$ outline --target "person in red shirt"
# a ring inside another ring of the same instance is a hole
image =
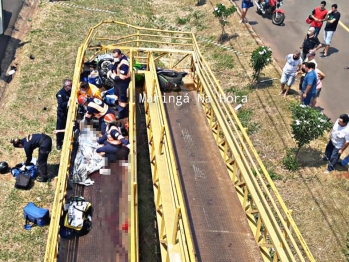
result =
[[[326,3],[326,1],[321,1],[320,6],[315,8],[312,12],[311,18],[313,19],[313,20],[310,25],[310,27],[314,27],[315,29],[315,36],[317,37],[320,31],[324,20],[328,12],[326,8],[325,9]]]

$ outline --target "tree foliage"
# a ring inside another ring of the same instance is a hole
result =
[[[264,46],[260,46],[252,52],[251,58],[250,60],[250,64],[252,67],[254,71],[253,76],[253,80],[256,81],[257,81],[261,72],[266,66],[272,62],[272,51],[270,47]]]
[[[228,24],[228,17],[237,11],[235,6],[233,6],[233,5],[228,8],[223,4],[219,3],[221,4],[217,4],[213,12],[214,16],[219,20],[222,30],[222,36],[225,32],[225,30],[224,29],[226,24]]]
[[[302,146],[310,143],[311,141],[316,139],[324,134],[324,132],[330,130],[333,124],[329,122],[327,117],[320,111],[305,105],[297,103],[290,104],[290,109],[292,113],[292,117],[293,121],[291,125],[292,131],[293,136],[297,143],[298,149],[297,154]]]

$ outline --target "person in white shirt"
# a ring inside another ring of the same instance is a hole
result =
[[[296,76],[301,69],[302,64],[302,60],[300,56],[300,52],[295,50],[294,54],[290,54],[285,57],[286,63],[283,69],[282,74],[280,81],[281,85],[281,90],[280,95],[284,94],[284,97],[286,97],[292,85],[294,84]],[[285,89],[285,85],[287,86],[286,91]]]
[[[338,161],[340,157],[340,156],[348,146],[349,144],[349,124],[348,126],[349,116],[346,114],[342,114],[335,123],[332,129],[329,142],[328,143],[325,150],[325,157],[322,159],[329,161],[329,163],[327,169],[324,173],[328,173],[334,170],[334,168]]]

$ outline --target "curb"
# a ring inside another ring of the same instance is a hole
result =
[[[0,108],[5,93],[10,82],[13,76],[8,75],[9,68],[12,66],[18,67],[17,57],[17,53],[20,49],[20,45],[22,41],[26,36],[30,30],[30,25],[31,21],[28,21],[35,16],[39,3],[39,1],[24,0],[22,6],[17,17],[7,45],[3,59],[1,62],[0,81]],[[18,26],[22,22],[22,26]]]
[[[257,44],[261,46],[265,45],[263,41],[260,37],[254,30],[252,26],[248,23],[244,23],[245,27],[246,27],[250,34]],[[282,70],[274,58],[274,56],[272,56],[272,64],[274,68],[275,68],[281,78],[282,72]],[[229,0],[230,3],[235,6],[240,17],[241,17],[241,11],[240,7],[236,4],[234,0]]]

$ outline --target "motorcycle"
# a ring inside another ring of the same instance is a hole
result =
[[[280,25],[284,22],[285,18],[285,14],[284,10],[280,8],[283,4],[283,0],[271,0],[267,3],[264,2],[267,0],[261,1],[263,0],[257,0],[259,1],[255,1],[255,2],[257,9],[257,13],[260,14],[265,14],[272,15],[272,23],[276,25]]]
[[[113,80],[107,75],[110,69],[110,65],[113,63],[114,59],[112,54],[103,54],[97,56],[94,60],[85,63],[85,69],[81,76],[86,80],[89,73],[88,69],[91,64],[95,64],[101,80],[101,83],[96,85],[99,87],[103,86],[109,91],[103,93],[106,95],[111,95],[113,90],[112,91],[113,85]],[[172,70],[159,68],[155,68],[157,73],[161,91],[180,91],[183,83],[182,79],[188,74],[185,72],[179,72]],[[134,70],[146,70],[145,66],[142,65],[135,62],[134,66]],[[137,75],[136,78],[137,81]],[[113,102],[110,103],[113,104]]]

